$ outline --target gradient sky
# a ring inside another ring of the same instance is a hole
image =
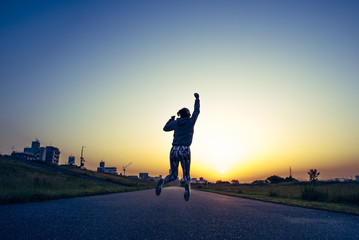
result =
[[[158,1],[0,1],[0,150],[2,154],[9,154],[13,145],[18,152],[38,138],[43,146],[52,145],[61,149],[60,164],[66,163],[69,155],[74,154],[78,165],[81,146],[85,146],[86,167],[95,170],[102,159],[109,166],[120,167],[133,161],[126,173],[136,175],[140,172],[147,172],[152,176],[168,174],[172,133],[165,133],[162,129],[167,120],[181,108],[186,106],[193,112],[194,92],[199,92],[201,100],[201,113],[196,124],[193,142],[191,176],[204,178],[212,181],[237,179],[241,182],[249,182],[276,174],[286,178],[290,165],[295,179],[308,180],[307,169],[316,168],[321,172],[320,179],[359,176],[359,1],[353,1]]]

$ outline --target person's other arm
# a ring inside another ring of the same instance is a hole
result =
[[[165,125],[163,129],[165,131],[170,131],[175,130],[175,125],[176,121],[175,120],[175,116],[172,116]]]

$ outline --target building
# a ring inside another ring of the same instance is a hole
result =
[[[104,173],[115,174],[115,175],[119,174],[117,172],[117,168],[115,167],[105,167],[100,170]]]
[[[52,146],[40,147],[40,143],[38,139],[36,139],[36,140],[32,142],[31,147],[25,147],[24,149],[24,153],[33,155],[32,161],[33,160],[45,161],[54,164],[58,164],[59,162],[60,152],[58,148]]]
[[[97,172],[106,173],[113,174],[117,175],[118,174],[117,172],[117,168],[115,167],[105,167],[105,162],[103,161],[101,161],[99,165],[101,165],[97,168]]]
[[[35,159],[42,161],[45,161],[46,159],[46,148],[44,147],[40,147],[36,153],[35,154]]]
[[[352,179],[342,178],[335,178],[334,181],[339,182],[353,182],[353,180]]]
[[[148,173],[139,173],[139,178],[143,180],[149,180],[149,176]]]
[[[13,157],[25,160],[33,160],[35,159],[33,154],[28,153],[24,152],[17,152],[13,151],[11,155]]]
[[[68,161],[68,165],[73,166],[75,163],[75,157],[73,156],[69,156]]]
[[[356,175],[355,177],[355,181],[359,182],[359,175]]]
[[[24,153],[33,154],[35,156],[38,151],[39,151],[40,147],[40,143],[38,139],[36,139],[36,140],[32,142],[31,147],[25,147],[24,149]]]
[[[204,180],[203,177],[199,177],[201,178],[199,180],[195,178],[192,178],[191,181],[192,184],[207,184],[207,180]]]
[[[100,168],[104,168],[105,167],[105,163],[106,162],[102,161],[100,163]]]
[[[46,146],[46,156],[45,161],[49,163],[56,164],[58,164],[59,160],[60,152],[58,148],[51,146]]]

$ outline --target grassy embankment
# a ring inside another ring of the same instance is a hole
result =
[[[205,186],[197,186],[193,185],[192,187],[196,189],[211,192],[234,196],[242,197],[290,205],[325,210],[359,215],[359,183],[348,183],[326,182],[319,182],[314,185],[312,183],[304,182],[299,183],[287,183],[277,184],[255,185],[222,186],[216,184]]]
[[[71,175],[59,172],[55,169],[47,169],[16,160],[12,160],[10,157],[0,156],[0,204],[20,203],[56,199],[102,194],[123,192],[139,190],[143,189],[154,188],[155,183],[141,180],[95,172],[87,170],[63,166],[57,168],[66,169],[75,173],[75,175]],[[84,178],[83,175],[91,176],[108,182],[100,182]],[[123,185],[123,186],[112,184],[111,182]]]

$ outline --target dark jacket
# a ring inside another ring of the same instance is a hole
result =
[[[166,124],[163,129],[165,131],[170,131],[174,130],[174,136],[172,145],[175,146],[191,146],[194,130],[194,126],[200,112],[200,100],[196,98],[194,107],[194,111],[191,117],[189,118],[177,118],[176,120],[170,119]]]

